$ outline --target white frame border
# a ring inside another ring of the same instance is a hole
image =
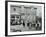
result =
[[[8,2],[8,35],[15,35],[24,34],[28,34],[26,33],[31,34],[42,33],[44,33],[44,4],[38,4],[28,3],[24,3],[12,2]],[[10,15],[10,5],[33,5],[42,6],[42,31],[35,31],[23,32],[10,32],[10,17],[9,19]]]

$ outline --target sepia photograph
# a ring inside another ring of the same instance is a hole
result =
[[[8,2],[8,7],[7,5],[8,9],[8,25],[7,23],[8,29],[8,35],[16,35],[23,34],[21,35],[26,34],[37,34],[44,33],[44,4],[40,3],[41,4],[37,3],[31,3],[27,2],[29,3],[24,2],[26,3],[22,2],[21,3],[19,2]]]

